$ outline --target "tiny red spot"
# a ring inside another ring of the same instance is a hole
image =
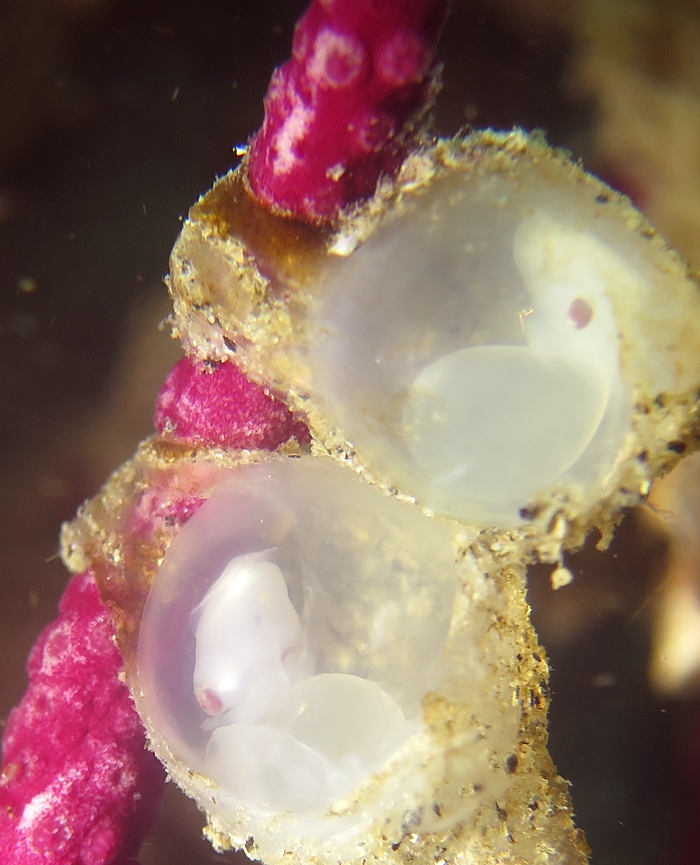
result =
[[[201,708],[210,715],[219,715],[224,707],[219,696],[212,689],[208,688],[198,693],[197,700]]]
[[[593,308],[589,302],[582,298],[575,298],[570,305],[568,312],[568,316],[573,323],[576,329],[583,329],[591,322],[594,312]]]

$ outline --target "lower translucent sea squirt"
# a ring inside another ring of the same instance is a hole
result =
[[[330,461],[305,458],[244,466],[229,471],[194,517],[175,538],[154,581],[141,626],[139,661],[148,710],[176,753],[221,786],[236,802],[264,811],[301,813],[327,807],[351,792],[421,730],[422,698],[445,677],[441,653],[447,640],[458,581],[449,529],[370,487]]]

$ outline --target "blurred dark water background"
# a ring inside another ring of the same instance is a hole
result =
[[[262,121],[262,100],[272,68],[288,56],[293,25],[305,6],[303,0],[3,0],[0,4],[0,611],[0,720],[24,693],[24,660],[39,631],[52,619],[67,576],[56,556],[58,527],[151,430],[151,412],[156,390],[180,349],[158,325],[169,312],[162,279],[181,218],[215,178],[236,163],[233,146],[244,143]],[[643,865],[670,861],[684,805],[679,780],[687,704],[664,704],[650,695],[646,682],[648,631],[645,606],[664,556],[664,542],[633,515],[623,526],[608,554],[587,549],[569,562],[577,580],[555,594],[549,587],[549,569],[534,568],[530,587],[535,619],[553,666],[552,752],[561,773],[572,781],[575,809],[594,849],[594,865]],[[443,39],[444,89],[435,113],[437,131],[451,135],[464,125],[545,129],[551,142],[596,165],[590,146],[591,108],[566,85],[572,45],[564,14],[571,3],[456,1]],[[193,805],[172,788],[167,792],[161,818],[140,856],[144,865],[192,865],[234,861],[236,854],[217,855],[199,836],[202,820]]]

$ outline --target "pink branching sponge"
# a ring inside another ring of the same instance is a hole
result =
[[[164,782],[164,771],[154,756],[145,749],[145,735],[126,686],[118,679],[122,664],[109,614],[101,600],[91,571],[72,578],[63,597],[58,619],[43,632],[28,659],[29,687],[20,705],[10,714],[3,745],[3,770],[0,785],[0,861],[7,865],[105,865],[119,863],[135,853],[150,828]]]
[[[157,398],[154,421],[158,431],[177,441],[209,445],[220,445],[243,449],[274,449],[293,436],[301,443],[307,443],[310,437],[305,426],[296,420],[284,404],[266,393],[265,389],[250,382],[233,363],[223,363],[210,368],[184,357],[170,372]]]
[[[265,120],[250,147],[248,166],[249,183],[257,198],[270,208],[312,222],[333,221],[344,207],[373,194],[379,175],[394,173],[405,155],[413,120],[421,115],[431,98],[433,86],[431,74],[437,42],[447,9],[447,0],[314,0],[296,28],[291,61],[274,72],[265,102]]]

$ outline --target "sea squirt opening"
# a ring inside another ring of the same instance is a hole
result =
[[[650,270],[634,246],[639,239],[617,218],[602,217],[591,189],[557,185],[525,163],[522,176],[468,172],[434,181],[338,266],[316,308],[310,362],[325,413],[373,474],[433,511],[478,525],[509,527],[523,522],[520,514],[534,498],[556,483],[594,485],[614,464],[632,421],[631,387],[622,378],[619,327],[612,297],[621,284],[640,297],[648,291]]]
[[[329,459],[277,459],[233,469],[172,543],[155,578],[143,617],[139,643],[139,681],[144,694],[148,722],[162,734],[177,757],[218,784],[237,803],[264,811],[302,813],[328,807],[380,768],[421,726],[423,697],[440,682],[440,653],[448,634],[458,579],[449,528],[373,488]]]

